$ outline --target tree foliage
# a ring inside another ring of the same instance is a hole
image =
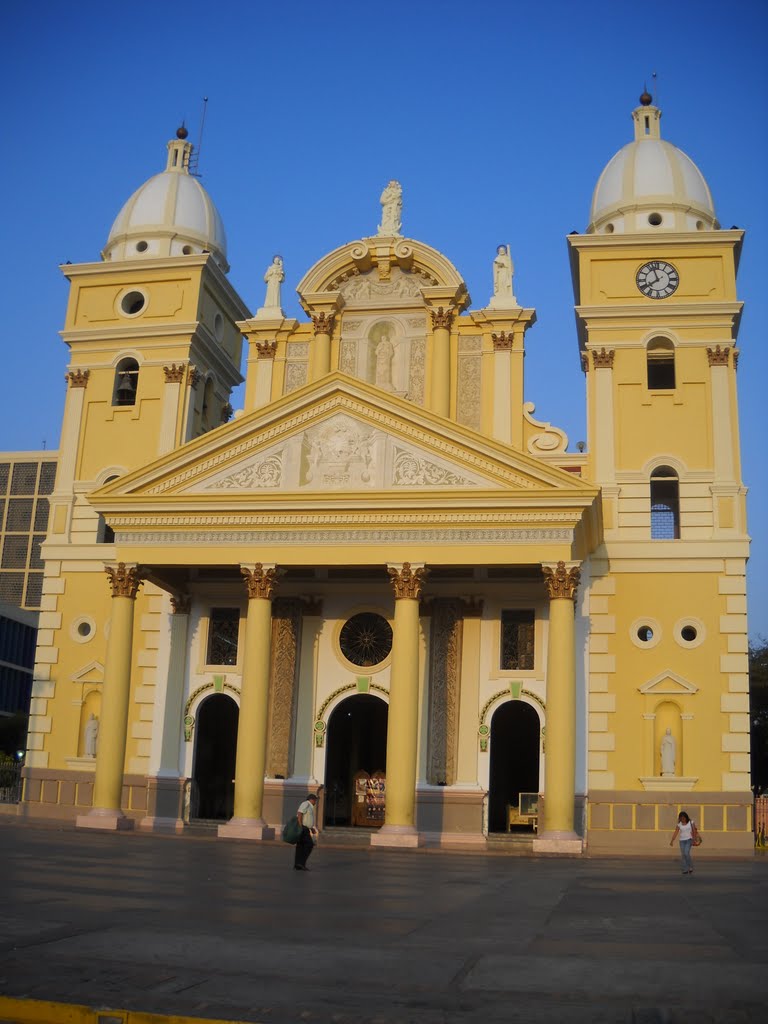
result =
[[[751,764],[752,786],[756,796],[768,792],[768,640],[760,637],[750,645],[749,657],[750,705],[751,737]]]

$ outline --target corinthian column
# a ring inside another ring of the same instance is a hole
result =
[[[241,566],[247,589],[248,597],[236,756],[234,806],[233,818],[218,828],[218,835],[258,840],[274,838],[274,830],[269,828],[263,817],[264,782],[266,759],[272,624],[272,601],[279,572],[274,566],[266,567],[259,563],[251,567]]]
[[[433,411],[447,418],[450,411],[450,331],[454,313],[452,309],[441,307],[431,311],[433,332],[431,370],[431,401],[430,406]]]
[[[419,604],[423,581],[427,571],[423,566],[415,567],[406,561],[401,567],[387,566],[395,594],[395,609],[391,666],[386,759],[386,804],[385,823],[379,832],[372,835],[371,845],[417,847],[419,839],[415,824],[415,791],[417,771],[418,715],[419,697]]]
[[[311,375],[312,379],[316,380],[330,372],[331,358],[331,339],[335,318],[332,313],[321,312],[312,316],[314,332],[314,341],[312,346]]]
[[[117,567],[105,567],[112,594],[111,622],[106,657],[94,783],[93,808],[88,814],[77,816],[76,827],[114,830],[133,828],[133,820],[122,814],[121,803],[128,717],[134,614],[136,597],[142,582],[138,567],[119,562]]]
[[[581,570],[575,565],[560,561],[554,566],[542,566],[550,603],[547,657],[544,819],[534,843],[534,849],[543,852],[581,853],[583,843],[574,829],[576,704],[575,681],[575,644],[574,607]]]

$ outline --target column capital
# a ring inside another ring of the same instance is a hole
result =
[[[262,563],[257,563],[253,566],[241,565],[240,571],[245,581],[249,600],[257,598],[272,600],[277,586],[278,579],[281,574],[280,570],[274,565],[266,566]]]
[[[437,309],[430,309],[433,330],[440,329],[450,330],[453,320],[456,311],[451,307],[438,306]]]
[[[198,369],[193,365],[189,363],[189,372],[187,378],[187,385],[196,390],[201,379],[202,379],[202,375]]]
[[[514,340],[514,336],[512,332],[501,331],[500,333],[492,333],[491,337],[494,351],[505,351],[513,349]]]
[[[332,335],[335,322],[335,313],[322,311],[316,314],[312,314],[313,331],[315,335],[321,334]]]
[[[255,342],[255,347],[257,354],[257,359],[268,359],[272,360],[275,358],[277,347],[277,340],[265,340]]]
[[[123,562],[119,562],[116,567],[110,566],[105,566],[105,573],[107,574],[113,597],[127,597],[134,600],[143,581],[139,566],[128,566]]]
[[[555,566],[543,564],[542,569],[548,594],[549,600],[562,599],[576,600],[578,586],[580,581],[580,569],[577,563],[566,563],[562,561],[558,561]]]
[[[86,388],[89,380],[90,373],[89,369],[77,369],[68,372],[65,376],[65,379],[71,388]]]
[[[429,570],[423,565],[414,566],[409,562],[405,562],[400,565],[387,565],[387,571],[390,577],[395,593],[395,600],[407,599],[420,600],[422,587]]]
[[[191,595],[187,593],[179,593],[181,594],[171,595],[170,599],[174,615],[189,615],[191,610]]]
[[[587,352],[583,351],[580,354],[580,361],[582,372],[586,373],[589,372],[589,357]]]
[[[595,368],[613,368],[615,352],[615,350],[607,350],[604,346],[599,350],[592,350],[593,364]]]
[[[708,363],[710,367],[720,365],[729,366],[729,360],[730,348],[727,346],[722,347],[718,344],[714,349],[707,347],[707,353]]]
[[[169,366],[164,366],[163,369],[165,379],[165,383],[180,383],[184,380],[185,366],[183,363],[177,364],[174,363]]]

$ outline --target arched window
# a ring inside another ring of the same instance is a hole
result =
[[[674,470],[666,466],[660,466],[652,472],[650,482],[651,524],[651,539],[680,539],[679,489],[679,480]]]
[[[112,406],[135,406],[138,386],[139,368],[138,362],[132,358],[125,358],[118,363],[115,373],[112,402]]]
[[[98,518],[97,537],[97,543],[114,543],[115,539],[114,530],[107,524],[103,515],[99,514]],[[112,475],[104,480],[100,486],[103,486],[112,481],[118,479],[118,475]]]
[[[673,343],[667,338],[659,337],[651,340],[647,346],[647,385],[649,390],[674,390],[676,385],[675,380],[675,356]]]

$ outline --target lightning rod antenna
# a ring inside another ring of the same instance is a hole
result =
[[[657,107],[660,106],[660,102],[658,82],[658,76],[656,71],[652,71],[652,93],[654,98],[654,102]]]
[[[207,109],[208,97],[204,95],[200,125],[198,136],[198,142],[193,153],[191,161],[190,172],[193,176],[202,177],[198,170],[202,145],[204,127]]]

